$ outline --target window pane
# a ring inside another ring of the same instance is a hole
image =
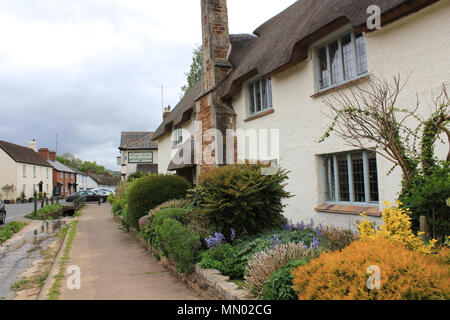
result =
[[[333,157],[326,157],[324,158],[325,186],[325,197],[326,201],[335,201],[335,193],[334,172],[334,166]]]
[[[357,65],[357,69],[358,75],[362,74],[367,72],[367,64],[366,51],[365,40],[363,34],[359,33],[355,34],[356,47]]]
[[[329,46],[330,61],[331,67],[331,74],[332,84],[336,84],[341,83],[343,78],[342,69],[342,63],[341,56],[339,50],[339,46],[337,41],[333,41]]]
[[[266,79],[262,79],[260,83],[261,83],[262,92],[263,102],[262,109],[266,109],[268,108],[268,104],[267,87],[267,83]]]
[[[353,50],[354,47],[351,40],[351,35],[347,35],[342,38],[342,51],[344,66],[344,79],[347,80],[351,79],[355,77],[355,63],[354,59]]]
[[[356,202],[366,202],[365,197],[364,173],[364,168],[362,154],[352,155],[353,180],[354,185],[355,201]]]
[[[262,110],[261,105],[261,92],[260,83],[259,81],[254,84],[255,88],[256,100],[256,112],[260,112]]]
[[[272,102],[272,94],[271,79],[267,79],[267,87],[268,101],[269,107],[270,109],[273,105]]]
[[[327,56],[326,49],[325,47],[319,50],[318,51],[318,59],[320,74],[320,78],[319,82],[320,88],[321,89],[325,88],[329,86],[329,74],[327,62]]]
[[[250,84],[249,87],[250,104],[250,114],[254,114],[255,112],[255,107],[254,90],[254,85],[252,84]]]
[[[378,182],[377,171],[377,166],[376,155],[373,153],[371,153],[368,160],[369,164],[369,175],[370,195],[370,201],[373,202],[378,202],[379,200]]]
[[[349,187],[348,166],[347,156],[343,155],[345,156],[342,156],[338,157],[338,169],[339,185],[340,201],[350,201]]]

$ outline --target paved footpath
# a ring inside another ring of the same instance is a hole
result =
[[[66,286],[66,278],[61,284],[60,300],[198,300],[198,296],[182,282],[174,277],[149,253],[140,245],[138,241],[129,235],[118,230],[118,225],[113,220],[109,204],[99,205],[86,205],[77,227],[77,231],[66,267],[73,265],[79,266],[81,270],[81,290],[69,290]]]

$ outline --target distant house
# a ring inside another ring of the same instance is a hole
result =
[[[120,178],[112,176],[106,175],[101,175],[90,173],[89,176],[92,180],[94,183],[94,188],[88,188],[88,190],[98,188],[107,188],[115,191],[116,187],[120,180]]]
[[[56,160],[56,152],[50,151],[46,148],[39,149],[39,154],[41,158],[47,161],[53,168],[53,196],[59,196],[66,197],[73,193],[77,190],[76,173],[73,169],[68,167],[61,163]]]
[[[152,141],[153,132],[122,132],[121,137],[121,143],[119,148],[120,152],[120,157],[118,157],[118,165],[121,165],[121,179],[126,180],[129,175],[137,172],[158,173],[158,146],[156,142]]]
[[[5,198],[7,195],[10,199],[14,199],[21,197],[22,193],[25,194],[25,198],[29,198],[33,196],[34,191],[50,193],[52,189],[53,169],[49,163],[40,157],[36,150],[36,141],[29,142],[29,147],[25,147],[8,142],[0,140],[0,189],[6,185],[14,185],[15,191],[10,194],[6,195],[0,190],[1,195],[0,198]]]

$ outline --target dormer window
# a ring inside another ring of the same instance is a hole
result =
[[[339,85],[362,76],[366,74],[368,70],[367,64],[365,40],[363,34],[351,31],[344,34],[337,38],[330,41],[316,49],[316,54],[318,74],[318,85],[319,91],[325,90]]]
[[[176,126],[173,132],[172,138],[173,140],[173,145],[174,147],[182,143],[183,142],[182,129],[183,131],[182,126]]]
[[[249,98],[249,116],[251,116],[264,111],[272,108],[272,92],[271,79],[260,79],[249,84],[248,88]]]

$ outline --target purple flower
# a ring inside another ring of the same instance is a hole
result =
[[[312,248],[315,249],[315,250],[320,248],[320,244],[317,238],[315,237],[314,236],[313,241],[311,245]]]
[[[283,227],[285,231],[290,231],[292,228],[292,226],[288,224],[285,224],[287,225],[283,225],[285,226]]]
[[[297,227],[298,231],[303,231],[305,228],[306,227],[303,221],[302,222],[297,224]]]
[[[207,245],[208,248],[212,248],[212,247],[221,245],[225,237],[223,234],[219,233],[215,233],[215,237],[211,236],[210,237],[205,239],[205,241]]]
[[[234,258],[236,258],[237,260],[238,257],[236,253],[233,254]]]
[[[231,228],[231,241],[234,241],[236,234],[235,229]]]

